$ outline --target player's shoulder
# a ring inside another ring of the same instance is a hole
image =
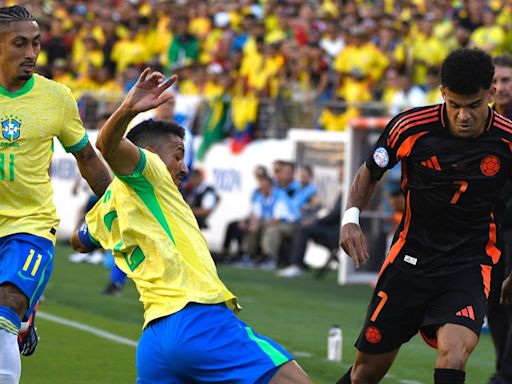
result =
[[[427,133],[437,126],[444,125],[444,119],[443,104],[431,105],[411,108],[404,111],[395,116],[388,124],[387,127],[388,145],[391,147],[395,147],[399,143],[403,142],[407,138],[418,133],[423,132]]]
[[[493,110],[492,123],[493,128],[495,128],[495,132],[501,137],[507,140],[512,141],[512,120],[500,114]]]
[[[60,94],[71,94],[69,87],[56,81],[50,79],[38,74],[34,74],[35,83],[37,84],[38,88],[48,96],[55,93]]]
[[[443,104],[435,104],[433,105],[429,105],[416,107],[412,107],[404,110],[395,116],[390,122],[390,124],[395,124],[399,122],[413,121],[417,122],[421,122],[425,120],[441,120],[443,111]]]

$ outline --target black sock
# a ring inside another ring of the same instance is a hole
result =
[[[434,375],[434,384],[465,384],[465,372],[460,370],[452,369],[436,368]]]
[[[351,380],[350,377],[352,369],[352,365],[347,372],[338,380],[336,384],[351,384]]]

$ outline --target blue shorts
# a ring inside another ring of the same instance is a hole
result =
[[[0,238],[0,284],[7,282],[12,283],[22,291],[29,300],[29,308],[26,313],[25,319],[31,314],[47,284],[53,268],[54,248],[52,241],[44,238],[24,233],[7,236]]]
[[[263,384],[270,381],[281,365],[293,359],[292,355],[274,341],[257,333],[236,317],[234,313],[223,304],[210,305],[191,303],[177,313],[152,321],[144,331],[138,343],[136,361],[138,384],[204,383]]]

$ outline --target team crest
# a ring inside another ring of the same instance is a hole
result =
[[[379,147],[377,148],[376,148],[373,154],[373,158],[376,164],[381,168],[385,168],[389,163],[389,155],[387,151],[384,147]]]
[[[482,172],[485,176],[493,176],[497,174],[500,168],[500,162],[499,158],[495,155],[488,155],[483,158],[480,165],[480,168]]]
[[[1,120],[2,130],[2,136],[10,142],[12,142],[16,140],[20,137],[21,126],[21,122],[17,120],[11,116],[12,117],[5,118],[2,122]]]
[[[382,334],[380,330],[374,326],[370,326],[366,329],[365,336],[366,338],[369,343],[375,344],[379,343],[382,337]]]

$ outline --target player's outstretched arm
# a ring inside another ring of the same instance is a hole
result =
[[[365,263],[369,257],[366,241],[363,233],[359,225],[359,213],[366,205],[372,195],[377,181],[372,181],[370,172],[364,163],[358,171],[351,186],[348,197],[346,209],[343,218],[340,231],[340,245],[343,249],[353,260],[354,267],[359,269],[360,263]]]
[[[70,243],[72,247],[75,251],[83,253],[88,253],[99,247],[95,244],[94,244],[89,235],[88,225],[84,222],[79,228],[75,230],[70,238]]]
[[[76,159],[78,167],[82,176],[87,182],[95,194],[95,195],[99,197],[103,195],[108,186],[111,182],[112,178],[105,164],[100,158],[90,143],[88,143],[84,148],[77,152],[73,153]]]
[[[120,175],[128,175],[132,174],[139,162],[140,156],[138,148],[123,136],[130,121],[139,113],[155,108],[173,97],[171,93],[165,91],[175,82],[177,77],[174,75],[170,79],[164,80],[164,75],[159,72],[153,72],[147,67],[140,76],[137,82],[127,95],[120,106],[107,121],[101,129],[96,142],[96,146],[101,152],[115,174]]]

